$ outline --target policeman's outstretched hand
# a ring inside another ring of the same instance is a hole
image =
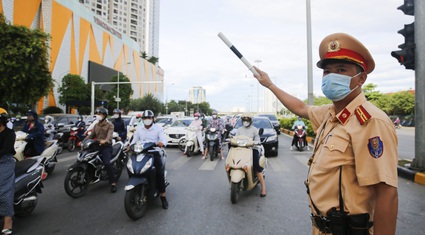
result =
[[[254,75],[254,76],[260,83],[262,85],[267,88],[268,88],[273,84],[267,73],[261,70],[254,66],[255,70],[261,75],[259,76],[255,74]]]

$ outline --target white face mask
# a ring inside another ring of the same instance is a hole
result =
[[[217,117],[217,115],[212,115],[213,119],[216,119]]]
[[[153,122],[153,120],[151,119],[144,119],[143,122],[145,126],[150,126]]]
[[[115,119],[119,118],[119,115],[118,114],[114,114],[113,117]]]
[[[200,118],[198,117],[194,117],[195,120],[198,120]]]
[[[102,116],[98,115],[96,115],[96,120],[101,121],[103,120]]]
[[[250,122],[248,121],[244,121],[243,124],[243,126],[247,127],[250,126]]]

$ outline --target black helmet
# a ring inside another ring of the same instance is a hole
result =
[[[145,110],[142,115],[142,118],[147,118],[145,117],[149,118],[153,118],[154,116],[154,115],[153,111],[149,110]]]
[[[95,113],[96,114],[102,114],[106,116],[108,115],[108,110],[104,108],[98,108]]]
[[[28,110],[26,114],[28,116],[32,116],[35,118],[33,119],[37,119],[38,115],[36,111],[34,110]]]

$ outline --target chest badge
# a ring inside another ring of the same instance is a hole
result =
[[[373,158],[377,158],[376,159],[381,157],[383,153],[383,147],[384,149],[383,143],[379,136],[371,138],[370,138],[368,142],[368,148],[369,152]]]

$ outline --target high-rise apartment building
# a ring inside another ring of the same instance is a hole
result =
[[[200,104],[198,103],[206,102],[206,90],[204,89],[200,86],[193,86],[189,91],[189,101],[193,103],[194,104]]]
[[[159,20],[160,0],[77,0],[83,4],[94,13],[105,20],[110,24],[114,26],[117,30],[126,35],[138,43],[142,52],[146,52],[147,56],[149,57],[153,56],[159,58]]]

